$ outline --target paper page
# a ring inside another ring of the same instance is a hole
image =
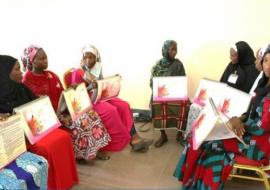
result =
[[[193,149],[198,149],[201,144],[206,140],[208,136],[215,126],[215,124],[218,122],[218,118],[214,113],[210,104],[211,103],[207,103],[201,112],[199,116],[194,122],[192,126],[192,131],[193,145]]]
[[[187,80],[186,76],[172,76],[170,77],[154,77],[153,80],[153,100],[156,101],[167,101],[184,100],[188,99],[187,92]]]
[[[61,125],[59,121],[51,104],[50,100],[48,96],[44,96],[37,99],[35,100],[23,105],[16,108],[13,110],[17,113],[21,113],[28,126],[23,126],[24,131],[30,143],[33,144],[42,138],[53,130]]]
[[[226,122],[229,120],[223,113],[219,112],[219,111],[214,102],[212,98],[209,98],[209,102],[213,110],[214,114],[218,117],[218,121],[213,129],[207,137],[206,140],[218,140],[223,139],[236,138],[242,143],[246,146],[248,146],[244,143],[243,139],[238,136],[237,135],[234,131],[232,127],[229,122]]]
[[[68,110],[73,121],[83,114],[84,113],[91,108],[92,108],[92,104],[88,95],[88,93],[84,83],[80,83],[76,88],[77,89],[69,88],[64,91],[63,91],[65,102],[67,106]]]
[[[26,151],[26,147],[25,142],[24,133],[22,125],[25,125],[24,121],[21,115],[13,115],[6,120],[4,121],[0,121],[0,169],[2,168],[11,162],[15,159],[21,154]]]
[[[218,81],[216,81],[209,79],[204,78],[202,79],[201,79],[198,87],[194,97],[193,102],[198,104],[202,106],[204,106],[209,97],[212,97],[214,100],[219,102],[221,97],[223,93],[223,88],[224,90],[227,86],[227,84],[226,83],[222,83]]]
[[[95,103],[99,101],[106,101],[114,97],[116,97],[119,95],[121,87],[121,81],[122,79],[120,75],[115,75],[113,76],[107,77],[102,80],[98,80],[97,83],[98,83],[98,87],[97,96],[95,100]]]
[[[253,96],[249,94],[231,87],[229,86],[228,86],[224,89],[223,90],[223,96],[221,97],[219,101],[215,101],[215,105],[217,106],[218,111],[222,113],[228,118],[226,121],[230,118],[234,116],[240,116],[247,111],[249,105],[252,97]]]

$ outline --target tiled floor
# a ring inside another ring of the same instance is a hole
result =
[[[181,183],[176,180],[172,175],[181,152],[182,148],[175,139],[176,130],[168,130],[167,132],[169,139],[168,143],[160,148],[150,147],[150,150],[146,153],[137,153],[131,152],[129,146],[121,152],[111,154],[111,159],[107,161],[95,160],[90,162],[86,165],[78,165],[78,168],[80,183],[72,188],[73,190],[80,189],[142,189],[144,190],[149,189],[172,190],[181,189]],[[224,189],[227,190],[255,190],[263,189],[262,183],[258,182],[251,182],[248,180],[240,180],[234,179],[227,182]],[[144,138],[153,138],[156,140],[159,136],[159,131],[155,131],[151,128],[148,132],[140,133]],[[151,127],[151,123],[144,127]],[[138,123],[137,127],[142,124]]]

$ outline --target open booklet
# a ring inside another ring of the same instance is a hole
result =
[[[216,98],[220,98],[222,97],[224,93],[224,88],[225,90],[228,85],[225,83],[205,78],[201,78],[200,82],[194,97],[193,102],[201,106],[204,106],[208,98],[211,97],[215,100]]]
[[[114,97],[116,97],[119,95],[121,87],[121,82],[122,78],[119,74],[111,76],[105,78],[101,80],[96,80],[97,88],[93,89],[90,95],[91,96],[91,100],[94,104],[95,103],[99,101],[106,101]]]
[[[242,142],[240,138],[235,134],[230,125],[228,121],[231,117],[236,116],[240,116],[247,111],[250,101],[252,97],[251,95],[231,87],[217,82],[214,87],[210,88],[214,91],[209,91],[207,95],[204,97],[204,101],[205,105],[198,117],[192,125],[193,148],[198,149],[201,144],[205,141],[219,140],[220,139],[236,138]],[[208,88],[207,87],[202,89],[204,90]]]
[[[61,125],[56,115],[49,98],[48,96],[42,96],[42,97],[18,107],[14,108],[15,113],[20,113],[23,117],[27,124],[28,125],[22,125],[27,138],[31,144],[35,143],[53,130]]]
[[[188,99],[187,90],[187,80],[186,76],[169,76],[167,77],[153,77],[153,101],[171,101],[184,100]]]
[[[14,160],[21,154],[26,151],[25,139],[24,135],[23,126],[27,126],[27,125],[23,118],[21,114],[17,114],[7,118],[7,120],[1,121],[0,122],[0,169],[4,167]]]
[[[86,87],[84,83],[82,83],[77,86],[73,88],[71,87],[69,88],[64,90],[61,95],[60,98],[58,105],[57,111],[57,115],[59,115],[67,109],[73,121],[92,108],[92,104],[88,95],[88,93]]]

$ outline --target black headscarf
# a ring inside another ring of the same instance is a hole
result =
[[[242,41],[240,41],[235,44],[237,49],[238,58],[238,62],[237,64],[233,64],[230,62],[226,68],[220,80],[222,82],[224,82],[228,84],[228,85],[245,92],[249,92],[254,82],[259,74],[259,72],[255,67],[255,63],[256,57],[255,59],[254,53],[250,46],[246,42]],[[237,74],[238,78],[235,84],[228,82],[228,80],[231,74],[233,74],[233,73]]]
[[[35,97],[31,91],[21,83],[17,83],[14,81],[10,79],[9,75],[17,61],[18,60],[10,56],[4,55],[0,55],[0,113],[12,113],[14,108],[30,101],[34,99],[35,99]]]
[[[270,93],[270,85],[266,86],[269,80],[269,79],[264,73],[263,76],[258,83],[258,84],[255,90],[256,95],[252,102],[250,117],[253,119],[257,116],[257,112],[256,111],[257,108],[260,104],[262,100],[266,95]],[[262,58],[261,63],[262,65],[265,55],[270,53],[270,48],[268,48],[265,52]]]

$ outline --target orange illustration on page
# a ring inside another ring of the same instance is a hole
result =
[[[194,122],[193,127],[195,129],[199,127],[203,121],[205,117],[205,114],[203,114]]]
[[[158,97],[164,97],[169,95],[169,93],[165,85],[161,86],[158,86]]]
[[[197,100],[204,101],[206,100],[206,89],[201,89],[197,98],[199,99]]]
[[[36,136],[40,134],[40,132],[42,132],[43,127],[42,125],[34,115],[33,115],[29,118],[31,119],[27,119],[27,123],[34,137],[35,136]]]
[[[224,99],[223,103],[220,107],[219,109],[221,113],[222,112],[224,114],[228,113],[229,111],[230,103],[230,99]]]
[[[76,99],[75,97],[72,102],[72,107],[75,113],[77,113],[81,111],[81,107],[79,103]]]

